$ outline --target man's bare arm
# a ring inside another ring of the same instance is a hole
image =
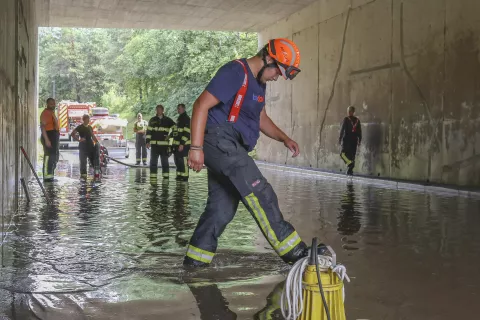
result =
[[[270,138],[284,143],[285,146],[293,153],[292,157],[296,157],[300,152],[298,144],[287,136],[280,128],[279,129],[267,114],[264,107],[260,115],[260,131]]]

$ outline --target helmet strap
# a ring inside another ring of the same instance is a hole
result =
[[[277,65],[275,62],[268,64],[266,58],[268,51],[267,47],[265,47],[263,51],[262,60],[264,64],[262,68],[260,70],[257,75],[257,79],[259,82],[261,78],[265,69],[269,67],[277,67]]]

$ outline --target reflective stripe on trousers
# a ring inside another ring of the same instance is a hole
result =
[[[49,174],[48,169],[49,165],[48,164],[50,160],[50,156],[48,155],[44,155],[43,172],[43,179],[50,179],[54,178],[54,174]]]
[[[190,244],[188,247],[186,255],[191,258],[198,261],[206,263],[210,263],[214,257],[214,253],[203,250],[194,246]]]
[[[254,213],[255,218],[260,226],[267,239],[277,253],[281,256],[285,255],[297,245],[301,242],[301,238],[296,231],[292,232],[286,239],[281,242],[278,239],[275,233],[271,227],[268,219],[256,196],[252,193],[245,198],[250,208]]]
[[[346,165],[350,165],[352,162],[350,159],[349,160],[345,153],[341,153],[341,157],[344,161],[346,164]]]

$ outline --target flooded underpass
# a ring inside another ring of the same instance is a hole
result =
[[[147,168],[136,169],[110,163],[101,183],[79,181],[78,163],[73,158],[59,162],[57,182],[46,186],[54,205],[47,206],[36,184],[29,184],[33,198],[30,204],[23,203],[4,247],[5,259],[0,278],[0,319],[123,319],[127,320],[154,319],[283,319],[272,298],[279,294],[289,268],[277,257],[244,207],[240,205],[238,213],[219,241],[219,250],[210,268],[194,271],[183,271],[182,262],[188,241],[205,204],[207,195],[206,172],[192,175],[189,184],[172,179],[151,185]],[[351,281],[346,287],[347,319],[476,319],[476,303],[480,295],[480,202],[478,198],[397,189],[362,182],[296,173],[262,165],[261,169],[276,191],[285,218],[293,224],[306,243],[316,236],[336,250],[339,261],[346,265]]]

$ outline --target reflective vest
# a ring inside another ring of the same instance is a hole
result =
[[[148,122],[146,120],[142,120],[140,121],[136,121],[134,125],[134,130],[135,132],[140,131],[144,131],[146,130],[148,126]]]

